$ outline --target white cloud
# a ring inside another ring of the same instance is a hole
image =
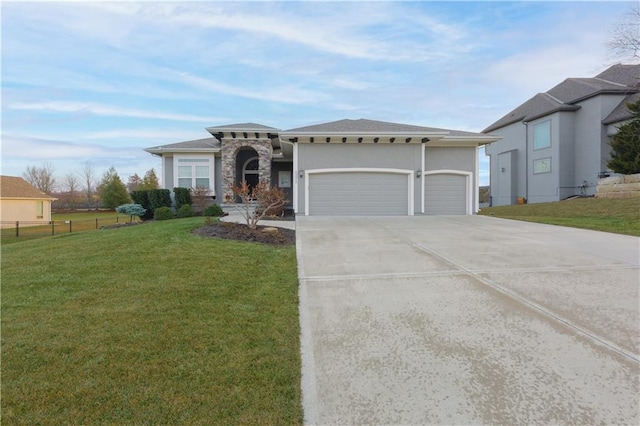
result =
[[[206,123],[215,122],[221,120],[219,117],[210,117],[187,114],[171,113],[137,109],[132,109],[86,102],[54,101],[46,102],[16,102],[8,106],[9,109],[20,110],[39,111],[62,112],[75,113],[73,112],[83,113],[81,112],[102,116],[115,116],[124,117],[145,118],[163,120],[170,120],[191,122]]]

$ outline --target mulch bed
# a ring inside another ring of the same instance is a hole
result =
[[[264,232],[265,229],[270,227],[259,226],[254,230],[250,228],[245,224],[226,222],[216,222],[194,230],[193,233],[205,237],[216,237],[226,239],[275,245],[295,245],[295,231],[290,229],[276,228],[277,232]]]

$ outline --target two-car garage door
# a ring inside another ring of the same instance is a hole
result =
[[[422,182],[414,177],[413,171],[352,171],[341,169],[342,170],[310,171],[307,176],[307,186],[305,190],[307,215],[407,215],[420,210],[414,208],[413,191],[414,183]],[[452,173],[430,173],[424,176],[424,213],[432,215],[462,215],[469,214],[469,176],[465,173]]]
[[[410,192],[409,183],[410,175],[406,173],[397,173],[366,171],[337,171],[322,173],[312,173],[308,175],[308,212],[312,215],[405,215],[409,214],[409,204]]]

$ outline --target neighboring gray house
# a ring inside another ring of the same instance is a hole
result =
[[[619,125],[632,117],[625,104],[638,99],[640,90],[640,65],[619,65],[611,67],[592,78],[569,78],[546,92],[536,95],[488,127],[483,132],[502,137],[500,141],[487,146],[486,152],[490,157],[491,195],[492,205],[505,205],[517,203],[519,198],[530,203],[558,201],[575,195],[594,196],[598,177],[607,172],[606,164],[610,157],[609,138],[617,132]]]
[[[206,129],[213,137],[203,139],[147,148],[147,152],[163,157],[162,178],[165,188],[209,186],[217,203],[224,204],[233,200],[228,185],[247,181],[251,186],[262,180],[284,189],[294,213],[306,215],[403,215],[426,214],[472,214],[478,211],[478,146],[496,141],[496,137],[483,134],[360,119],[338,121],[283,131],[275,128],[249,123],[210,127]]]

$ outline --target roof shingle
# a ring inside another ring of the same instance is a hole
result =
[[[0,198],[10,198],[45,199],[56,199],[44,193],[20,177],[6,176],[0,176]]]

